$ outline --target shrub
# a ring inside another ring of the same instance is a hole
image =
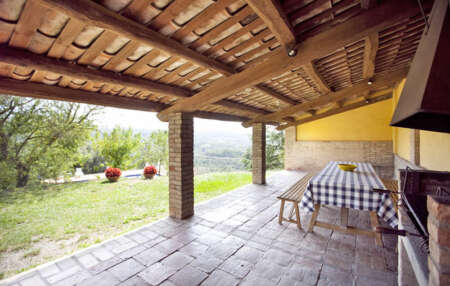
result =
[[[149,175],[153,174],[153,175],[157,173],[157,171],[156,167],[151,165],[152,166],[146,166],[144,169],[144,174],[149,174]]]
[[[110,167],[105,170],[105,175],[107,178],[112,177],[120,177],[121,175],[121,170],[118,168],[114,168]]]

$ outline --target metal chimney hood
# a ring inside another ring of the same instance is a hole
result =
[[[410,69],[407,79],[391,122],[391,126],[403,127],[410,128],[450,133],[450,19],[449,0],[435,0],[429,19],[429,30],[426,26]]]

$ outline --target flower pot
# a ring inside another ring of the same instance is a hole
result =
[[[147,179],[154,179],[152,178],[156,175],[154,174],[144,174],[144,177]]]
[[[107,177],[107,179],[111,182],[117,182],[119,180],[120,176],[115,176],[113,177]]]

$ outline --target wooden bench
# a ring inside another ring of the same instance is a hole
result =
[[[281,200],[280,212],[279,217],[279,224],[282,224],[283,221],[285,221],[297,224],[297,226],[300,230],[302,228],[300,220],[299,204],[307,187],[309,180],[315,175],[308,173],[296,183],[286,191],[276,198]],[[292,218],[292,210],[289,218],[284,218],[283,215],[285,205],[285,201],[293,203],[293,208],[295,211],[296,218],[294,221]]]
[[[387,179],[381,179],[383,183],[386,188],[387,189],[394,192],[398,192],[398,182],[397,180]],[[398,194],[392,193],[390,194],[392,201],[393,201],[396,212],[398,212],[398,202],[399,198]]]

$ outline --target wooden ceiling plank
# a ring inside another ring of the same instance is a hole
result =
[[[88,65],[92,63],[93,60],[99,56],[99,54],[103,52],[118,36],[118,35],[108,30],[105,30],[87,49],[78,60],[77,62],[80,64]]]
[[[197,49],[203,45],[208,43],[211,40],[215,38],[225,31],[231,27],[235,25],[245,18],[254,12],[247,6],[239,11],[222,22],[210,30],[201,35],[197,40],[189,44],[188,46],[194,49]]]
[[[172,57],[166,60],[162,63],[157,66],[143,76],[145,78],[151,79],[152,80],[156,80],[154,77],[159,73],[167,68],[174,63],[179,60],[179,58],[175,56],[172,56]]]
[[[366,91],[381,89],[392,86],[407,75],[407,69],[403,69],[391,73],[375,77],[373,85],[368,85],[365,81],[329,94],[327,95],[316,98],[308,102],[289,107],[273,113],[258,117],[242,124],[244,127],[248,127],[257,122],[267,122],[278,121],[287,116],[319,107],[327,104],[346,99],[356,94],[360,94]]]
[[[331,109],[322,113],[317,114],[317,113],[311,116],[285,124],[278,126],[276,130],[283,130],[289,127],[298,125],[328,117],[334,115],[351,110],[376,103],[385,100],[392,98],[392,90],[388,90],[376,93],[382,95],[376,95],[368,100],[369,101],[364,100],[358,101],[358,102],[346,105],[338,104],[336,108]]]
[[[212,18],[221,11],[237,0],[220,0],[207,7],[204,11],[188,22],[181,28],[173,34],[173,38],[174,38],[180,41],[182,39],[190,33],[196,28],[202,24],[206,22]]]
[[[35,0],[26,1],[26,2],[20,16],[10,40],[9,45],[20,48],[26,49],[35,33],[40,26],[46,14],[47,10],[43,7]]]
[[[332,91],[322,76],[318,71],[313,61],[312,61],[303,66],[303,67],[306,73],[311,77],[314,82],[318,87],[320,94],[324,94],[328,93]]]
[[[291,24],[280,5],[278,0],[246,0],[248,4],[264,22],[284,47],[287,52],[293,49],[296,43],[296,38]]]
[[[336,50],[349,44],[359,41],[367,36],[384,29],[395,23],[401,19],[413,16],[418,12],[417,6],[407,0],[398,0],[394,1],[385,2],[354,17],[341,24],[331,28],[313,37],[304,40],[299,46],[299,51],[295,57],[288,57],[284,51],[280,50],[271,53],[270,58],[257,65],[242,71],[227,78],[219,79],[191,98],[185,99],[179,102],[167,109],[159,113],[158,117],[164,121],[168,121],[168,114],[172,112],[192,111],[227,97],[241,90],[255,85],[268,80],[277,75],[296,66],[301,66],[313,60],[335,52]]]
[[[31,68],[32,69],[50,72],[82,80],[91,80],[113,85],[119,84],[130,87],[145,90],[156,93],[167,95],[174,95],[184,97],[190,96],[191,95],[190,91],[175,87],[127,75],[119,74],[111,71],[92,69],[86,69],[85,67],[64,61],[54,59],[23,50],[2,46],[0,49],[0,62],[7,63],[14,65]]]
[[[375,7],[377,4],[377,0],[361,0],[361,8],[364,9],[369,9]]]
[[[113,70],[121,63],[134,53],[139,46],[139,43],[135,41],[130,40],[125,46],[121,48],[119,52],[108,61],[103,67],[104,69]]]
[[[54,42],[47,55],[51,57],[58,58],[58,59],[62,57],[67,49],[73,42],[76,38],[82,31],[85,26],[83,23],[75,18],[70,18],[64,27],[62,31],[58,36]]]
[[[139,76],[141,76],[140,70],[146,65],[147,65],[154,59],[160,55],[161,53],[159,50],[153,49],[139,59],[132,65],[124,71],[124,74],[129,74]]]
[[[146,27],[146,26],[125,17],[93,1],[87,0],[80,0],[76,1],[68,0],[35,0],[51,9],[55,9],[71,17],[75,17],[85,23],[118,33],[132,40],[139,41],[173,55],[176,55],[201,66],[229,74],[233,73],[233,69],[226,65],[204,56],[174,40]]]
[[[262,84],[259,84],[255,86],[256,89],[266,94],[269,94],[270,96],[275,98],[281,101],[290,105],[293,105],[298,104],[298,101],[294,100],[289,97],[279,93]]]
[[[375,73],[375,61],[378,49],[379,44],[378,37],[378,33],[375,33],[365,38],[365,44],[363,62],[363,78],[365,79],[369,79],[373,77]]]
[[[216,53],[222,50],[226,53],[221,55],[216,59],[223,61],[222,56],[227,54],[237,48],[246,43],[250,45],[270,34],[270,29],[266,28],[254,35],[251,31],[255,29],[259,26],[264,25],[260,19],[256,19],[248,25],[242,27],[242,28],[220,41],[210,48],[203,53],[208,56]],[[250,35],[249,39],[227,50],[225,46],[232,44],[236,40],[245,35],[246,34]]]
[[[266,29],[253,36],[249,39],[230,49],[231,50],[226,50],[224,54],[220,55],[217,59],[222,60],[222,61],[229,57],[241,52],[246,49],[255,44],[259,41],[270,35],[272,32],[268,29]]]
[[[190,1],[172,1],[169,5],[168,7],[167,7],[151,21],[150,25],[153,29],[158,31],[171,22],[173,18],[175,18],[182,10],[187,8],[192,2]]]
[[[185,59],[203,67],[215,70],[225,75],[230,75],[235,73],[232,67],[209,58],[189,48],[174,40],[164,36],[150,29],[145,26],[127,18],[108,9],[95,2],[88,0],[70,1],[72,0],[35,0],[51,9],[55,9],[71,17],[75,17],[83,22],[109,30],[114,31],[132,40],[139,41],[171,54]],[[251,9],[245,7],[228,19],[210,31],[193,44],[194,48],[198,44],[208,41],[236,23],[252,13]],[[132,73],[140,67],[135,64],[125,71],[128,73]]]

